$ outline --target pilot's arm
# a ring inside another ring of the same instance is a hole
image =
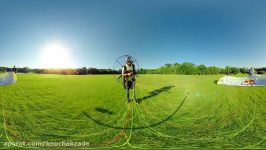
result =
[[[123,66],[122,69],[122,77],[126,77],[127,75],[127,73],[125,71],[125,66]]]

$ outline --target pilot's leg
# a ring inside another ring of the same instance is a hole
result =
[[[130,97],[129,92],[130,88],[129,85],[129,81],[125,81],[126,93],[128,102],[130,103]]]

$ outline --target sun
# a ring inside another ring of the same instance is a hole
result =
[[[43,48],[41,55],[41,66],[44,68],[70,68],[71,66],[70,58],[68,52],[67,48],[62,44],[60,43],[51,43],[47,45]]]

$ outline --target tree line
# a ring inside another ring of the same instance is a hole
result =
[[[139,71],[139,73],[144,74],[175,74],[194,75],[208,75],[225,74],[229,75],[230,74],[237,74],[241,73],[244,74],[249,73],[250,68],[242,67],[236,67],[226,66],[225,68],[221,68],[216,66],[208,66],[208,67],[203,64],[199,65],[194,64],[189,62],[185,62],[183,63],[165,64],[164,66],[154,69],[145,69],[141,68]],[[255,70],[258,74],[262,74],[266,73],[266,67],[262,68],[255,68]]]
[[[214,66],[197,65],[189,62],[185,62],[183,63],[165,64],[165,65],[155,69],[147,69],[141,68],[137,70],[138,74],[174,74],[195,75],[205,75],[226,74],[237,74],[241,73],[244,74],[249,73],[250,68],[242,67],[243,68],[227,66],[224,68],[222,68]],[[101,69],[89,67],[88,68],[84,67],[75,69],[34,69],[27,67],[23,67],[21,68],[17,68],[17,72],[20,73],[30,73],[47,74],[57,74],[72,75],[76,75],[97,74],[117,74],[121,73],[121,70],[119,71],[114,70],[110,69]],[[255,68],[256,73],[261,74],[265,74],[266,72],[266,67],[262,67],[264,68]],[[12,71],[12,68],[4,67],[0,67],[0,72]]]
[[[77,75],[94,74],[117,74],[120,72],[110,69],[106,69],[90,68],[92,67],[88,68],[84,67],[75,69],[69,68],[61,68],[43,69],[34,69],[27,67],[23,67],[21,68],[17,68],[17,73],[30,73],[47,74],[56,74],[73,75]],[[12,71],[13,70],[12,68],[4,67],[0,67],[0,72]]]

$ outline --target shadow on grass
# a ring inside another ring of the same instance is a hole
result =
[[[101,108],[102,107],[97,107],[96,106],[95,111],[106,114],[111,115],[113,114],[113,112],[107,109]]]
[[[218,82],[218,80],[214,80],[214,82],[212,83],[217,84]]]
[[[145,100],[149,99],[158,95],[164,92],[168,92],[171,88],[176,87],[171,85],[170,86],[166,86],[159,89],[154,90],[148,93],[150,94],[141,98],[136,99],[137,102],[140,103]]]
[[[177,107],[172,114],[171,114],[167,117],[156,123],[148,125],[149,126],[135,127],[129,127],[115,126],[107,124],[104,123],[97,120],[92,117],[87,113],[84,111],[82,111],[85,116],[89,118],[89,119],[93,121],[97,124],[101,125],[105,127],[116,129],[127,129],[125,130],[134,129],[143,129],[151,127],[154,127],[163,123],[168,120],[176,114],[182,106],[186,100],[189,94],[189,91],[186,96],[183,99],[179,105],[177,105]]]

